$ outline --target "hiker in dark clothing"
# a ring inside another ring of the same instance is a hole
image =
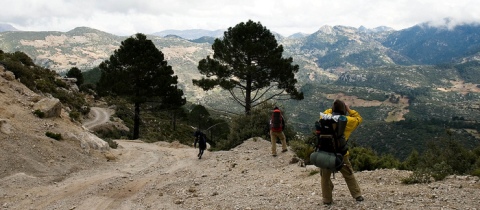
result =
[[[194,145],[195,149],[198,142],[199,146],[199,154],[197,155],[200,160],[207,146],[206,143],[206,136],[202,131],[198,130],[197,129],[194,133],[195,140]]]

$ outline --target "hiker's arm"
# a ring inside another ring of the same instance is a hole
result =
[[[363,119],[360,114],[356,111],[354,110],[350,110],[349,112],[349,116],[347,117],[354,118],[358,123],[358,124],[362,123]]]
[[[360,114],[356,111],[351,109],[350,108],[347,104],[345,104],[346,110],[351,118],[355,118],[355,119],[358,123],[357,125],[361,123],[362,123],[363,119]]]

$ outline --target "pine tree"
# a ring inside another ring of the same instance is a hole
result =
[[[66,74],[67,77],[72,78],[77,78],[76,85],[80,87],[84,82],[84,78],[82,72],[76,67],[72,67]]]
[[[250,20],[247,22],[237,24],[234,28],[230,27],[224,34],[223,39],[216,39],[212,47],[214,52],[213,57],[208,56],[200,61],[198,67],[199,72],[206,76],[199,80],[193,80],[193,84],[202,88],[206,91],[210,90],[218,86],[228,91],[234,100],[239,104],[245,108],[245,113],[249,114],[252,108],[258,105],[273,99],[290,99],[303,100],[303,93],[298,91],[295,86],[297,82],[295,75],[299,69],[299,65],[292,65],[293,58],[282,58],[283,46],[278,44],[274,35],[259,22],[257,23]]]
[[[140,105],[147,102],[152,102],[159,103],[160,107],[169,108],[177,108],[185,104],[186,100],[183,96],[183,91],[177,88],[177,76],[173,76],[174,72],[171,66],[167,65],[167,61],[164,60],[164,54],[156,48],[152,41],[147,39],[144,34],[139,33],[134,36],[122,41],[120,48],[116,50],[109,60],[102,62],[99,67],[102,72],[100,80],[97,86],[100,95],[110,95],[127,97],[135,106],[133,139],[139,139],[140,110]]]

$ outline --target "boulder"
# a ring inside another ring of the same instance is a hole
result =
[[[108,142],[107,142],[100,138],[95,135],[95,134],[86,131],[81,133],[80,133],[79,137],[87,143],[91,149],[99,150],[101,151],[105,151],[110,149]]]
[[[108,151],[110,148],[107,142],[101,139],[95,135],[87,131],[82,132],[78,133],[73,133],[69,132],[65,134],[64,135],[66,140],[70,140],[77,141],[79,142],[81,147],[85,153],[89,154],[91,149],[102,151]]]
[[[66,83],[68,87],[68,89],[72,91],[77,92],[79,91],[79,89],[76,83],[77,81],[77,79],[75,78],[71,78],[59,77],[55,78],[59,80],[60,80]]]
[[[61,114],[62,105],[59,99],[55,98],[44,98],[34,104],[33,108],[34,110],[38,110],[44,113],[45,114],[44,117],[47,118],[52,118],[59,117]]]
[[[15,76],[13,72],[9,71],[6,71],[4,75],[4,78],[9,81],[13,81],[15,80]]]

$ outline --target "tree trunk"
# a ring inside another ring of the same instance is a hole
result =
[[[251,107],[251,97],[252,81],[251,76],[248,76],[246,81],[245,100],[245,111],[246,115],[250,115]]]
[[[173,116],[172,123],[173,125],[172,124],[173,128],[173,131],[176,131],[176,111],[173,111]]]
[[[133,138],[131,139],[135,140],[139,138],[139,133],[140,117],[140,104],[139,102],[135,102],[135,106],[134,123],[134,129]]]

